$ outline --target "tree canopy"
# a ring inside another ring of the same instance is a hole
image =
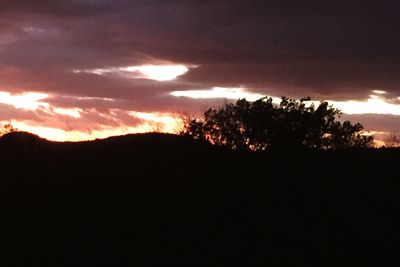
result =
[[[12,124],[10,123],[8,123],[4,125],[0,125],[0,136],[4,135],[8,133],[18,131],[18,129],[14,128]]]
[[[310,98],[304,98],[299,101],[283,97],[279,105],[273,104],[272,98],[264,97],[252,102],[240,98],[236,103],[229,103],[218,109],[210,108],[204,113],[202,118],[190,118],[185,121],[182,135],[190,136],[196,139],[205,140],[216,145],[226,146],[233,149],[259,150],[274,149],[338,149],[371,147],[374,137],[362,134],[363,126],[359,123],[353,124],[349,121],[341,122],[337,120],[342,112],[323,101],[317,106],[310,102]]]

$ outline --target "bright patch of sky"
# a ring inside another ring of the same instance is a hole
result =
[[[12,94],[9,92],[0,91],[0,103],[10,105],[16,107],[14,108],[18,108],[30,110],[35,110],[39,108],[37,107],[49,107],[49,104],[42,101],[43,100],[49,97],[49,95],[47,94],[42,93],[28,92],[20,94]]]
[[[176,65],[172,64],[168,65],[154,65],[149,64],[149,65],[132,66],[124,67],[117,67],[103,68],[93,69],[77,70],[73,70],[74,73],[89,73],[93,74],[100,75],[114,74],[129,78],[140,79],[146,79],[158,81],[170,81],[175,79],[178,77],[183,75],[189,71],[189,67],[184,65]]]
[[[199,99],[214,99],[218,98],[231,99],[238,99],[245,98],[250,101],[254,101],[261,98],[265,96],[261,94],[257,93],[250,92],[243,88],[232,88],[216,87],[211,88],[213,89],[203,90],[197,90],[175,91],[171,92],[170,94],[177,97],[185,97]]]
[[[400,105],[391,103],[383,97],[387,92],[380,90],[374,90],[372,95],[370,95],[368,99],[364,101],[359,100],[339,101],[328,100],[326,101],[346,114],[383,114],[400,115]],[[175,91],[171,92],[171,95],[178,97],[185,97],[197,99],[213,99],[217,98],[232,99],[240,99],[245,98],[250,101],[254,101],[266,95],[252,92],[243,88],[231,88],[215,87],[207,90],[197,90]],[[279,105],[280,101],[279,97],[272,96],[273,102]],[[310,101],[310,103],[319,104],[319,101]]]
[[[117,108],[115,112],[111,109],[104,113],[105,124],[87,126],[88,131],[77,130],[75,127],[62,129],[51,122],[47,123],[46,120],[38,122],[25,120],[12,120],[12,124],[20,130],[32,132],[50,140],[65,141],[91,140],[97,138],[102,138],[114,135],[154,131],[174,133],[178,132],[181,126],[181,122],[178,114],[172,113],[128,111]],[[113,99],[107,98],[60,96],[42,93],[28,92],[18,94],[14,94],[4,91],[0,91],[0,103],[12,106],[17,109],[33,112],[40,111],[36,116],[54,116],[56,120],[67,121],[72,120],[71,125],[85,119],[92,114],[102,115],[99,111],[75,107],[61,107],[50,103],[47,99],[64,98],[74,98],[78,100],[95,100],[114,101]],[[381,90],[374,90],[370,96],[365,100],[335,101],[327,100],[333,107],[340,109],[343,113],[350,114],[383,114],[400,115],[400,105],[394,103],[386,98],[386,92]],[[184,97],[196,99],[228,99],[232,100],[244,98],[250,101],[256,101],[265,95],[240,87],[234,88],[214,87],[207,90],[198,90],[176,91],[169,93],[176,97]],[[126,125],[123,120],[118,119],[119,114],[125,114],[140,120],[137,125]],[[275,104],[280,104],[280,97],[272,97]],[[309,101],[317,106],[320,101]],[[106,121],[110,122],[109,126]]]

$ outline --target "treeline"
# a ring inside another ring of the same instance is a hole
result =
[[[279,105],[273,104],[272,98],[265,97],[253,102],[241,99],[234,103],[226,104],[218,109],[210,108],[204,113],[202,118],[187,118],[181,135],[193,137],[194,139],[205,140],[213,144],[240,150],[292,149],[320,149],[327,150],[332,149],[369,148],[373,143],[373,137],[363,133],[363,126],[359,123],[352,124],[350,121],[338,122],[341,111],[323,101],[317,106],[309,102],[311,98],[304,98],[299,101],[282,97]]]

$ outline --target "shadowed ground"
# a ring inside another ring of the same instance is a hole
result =
[[[396,255],[396,246],[400,238],[397,216],[400,202],[400,182],[397,164],[400,158],[400,151],[393,149],[340,151],[334,152],[296,152],[246,153],[225,150],[174,135],[156,134],[131,135],[81,143],[53,143],[25,133],[13,133],[0,138],[0,155],[1,177],[0,182],[2,221],[1,238],[6,247],[1,266],[164,266],[173,265],[196,266],[293,266],[340,266],[365,262],[377,264]]]

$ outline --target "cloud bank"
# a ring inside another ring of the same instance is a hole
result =
[[[206,106],[221,103],[220,97],[209,97],[208,92],[225,92],[225,98],[232,98],[232,88],[238,88],[251,95],[288,96],[294,98],[309,96],[317,100],[369,102],[371,93],[380,96],[386,104],[397,105],[400,94],[400,36],[398,32],[400,3],[396,1],[357,0],[353,1],[231,1],[129,0],[70,0],[16,1],[4,0],[0,2],[0,92],[0,121],[14,120],[22,126],[52,128],[64,131],[91,132],[103,129],[133,128],[152,122],[147,119],[130,116],[131,112],[154,114],[176,114],[182,111],[199,112]],[[42,104],[27,109],[22,98],[17,101],[22,104],[10,103],[10,95],[21,97],[27,93],[46,96]],[[377,120],[363,120],[370,129],[378,128]],[[370,106],[360,105],[361,113],[371,112]],[[195,92],[205,97],[186,97]],[[379,95],[378,91],[385,91],[385,96]]]

